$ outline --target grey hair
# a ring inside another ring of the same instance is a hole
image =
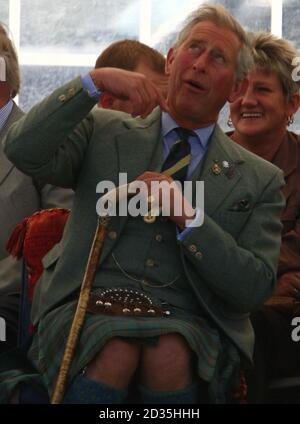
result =
[[[185,21],[183,29],[179,33],[174,47],[175,51],[187,38],[192,28],[200,22],[207,21],[215,23],[232,31],[237,37],[241,43],[241,47],[238,55],[236,67],[236,80],[239,81],[245,78],[251,70],[253,66],[253,60],[248,38],[246,33],[242,27],[234,17],[221,5],[213,5],[203,4],[189,15]]]
[[[293,94],[298,93],[300,89],[300,81],[295,81],[292,76],[294,68],[293,63],[293,59],[300,56],[299,52],[290,41],[276,36],[270,33],[264,32],[259,32],[255,33],[249,33],[248,35],[253,51],[254,65],[263,71],[268,72],[274,72],[280,81],[285,95],[290,100]]]
[[[20,72],[18,60],[15,48],[4,27],[0,22],[0,55],[4,58],[6,66],[6,80],[9,85],[11,92],[11,97],[14,98],[18,94],[20,87]]]

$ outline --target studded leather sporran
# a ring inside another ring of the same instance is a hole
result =
[[[114,289],[106,289],[99,293],[91,293],[89,299],[87,310],[89,313],[96,314],[100,314],[120,316],[129,316],[152,317],[161,317],[170,315],[170,312],[164,310],[159,306],[154,304],[152,299],[147,295],[145,293],[129,289],[116,288]]]

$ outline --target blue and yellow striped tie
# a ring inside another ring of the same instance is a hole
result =
[[[188,140],[189,136],[194,135],[193,131],[180,127],[176,128],[179,138],[174,144],[171,149],[162,167],[162,173],[166,175],[171,176],[176,181],[184,182],[186,178],[188,169],[190,163],[191,157],[191,148],[190,144]]]

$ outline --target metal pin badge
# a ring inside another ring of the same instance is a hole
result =
[[[151,215],[151,213],[146,214],[143,218],[144,222],[148,224],[153,224],[156,220],[157,217],[155,215]]]
[[[220,165],[218,163],[214,163],[212,166],[212,168],[211,168],[214,175],[219,175],[221,172],[222,171]]]

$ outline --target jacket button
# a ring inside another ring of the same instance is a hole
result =
[[[197,252],[197,248],[196,245],[192,245],[194,244],[188,246],[190,247],[188,248],[191,253],[193,253]]]
[[[75,92],[75,89],[74,88],[70,88],[68,91],[68,93],[70,97],[74,96]]]
[[[64,101],[65,103],[66,97],[66,96],[62,94],[63,95],[61,95],[58,97],[59,101],[63,103]]]
[[[195,256],[197,260],[201,260],[203,258],[203,254],[199,251],[197,252],[196,252]]]
[[[154,260],[149,258],[148,260],[147,258],[146,265],[149,267],[154,267],[155,263],[155,261]]]
[[[157,234],[155,237],[155,240],[158,242],[162,242],[163,238],[161,234]]]
[[[117,232],[113,231],[111,231],[108,233],[108,237],[112,240],[115,240],[117,237]]]

